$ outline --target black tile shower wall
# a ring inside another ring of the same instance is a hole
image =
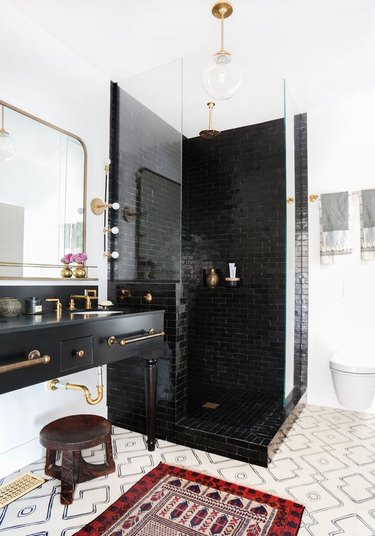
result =
[[[140,214],[136,221],[136,244],[137,280],[180,281],[181,231],[181,185],[149,170],[144,169],[139,173],[138,188],[138,203]]]
[[[189,288],[188,299],[189,381],[196,383],[203,381],[229,388],[241,385],[260,390],[282,390],[284,382],[286,209],[284,120],[280,119],[260,124],[226,131],[213,141],[197,138],[184,141],[183,209],[189,213],[183,216],[183,277]],[[224,287],[224,277],[228,275],[228,262],[235,262],[241,279],[240,288],[228,288]],[[218,269],[221,279],[218,287],[213,289],[204,286],[203,272],[213,266]]]
[[[295,345],[294,384],[302,392],[306,390],[307,384],[308,340],[308,289],[309,281],[308,250],[309,246],[308,239],[308,172],[307,149],[307,115],[303,114],[295,117],[295,208],[296,212],[295,223],[295,255],[296,275],[295,298]]]
[[[109,276],[111,280],[137,280],[146,273],[143,264],[139,269],[137,254],[137,245],[139,245],[139,231],[137,227],[137,221],[138,215],[132,218],[126,218],[125,208],[137,213],[141,212],[139,189],[139,179],[141,170],[145,168],[176,183],[181,183],[181,134],[161,118],[137,100],[127,93],[116,84],[111,85],[111,163],[109,190],[109,201],[118,201],[121,209],[117,211],[109,210],[109,226],[119,226],[119,234],[110,236],[110,251],[119,251],[119,259],[109,261],[111,266]],[[166,214],[159,210],[159,223],[161,227]],[[162,278],[159,273],[159,279],[171,279],[169,275]],[[158,214],[155,210],[154,216]]]

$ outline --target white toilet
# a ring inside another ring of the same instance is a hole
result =
[[[336,395],[340,404],[348,408],[356,410],[363,410],[369,408],[373,401],[375,393],[375,356],[367,357],[362,356],[357,358],[350,354],[334,353],[330,361],[330,367]]]

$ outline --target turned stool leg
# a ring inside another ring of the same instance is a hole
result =
[[[45,473],[49,476],[57,476],[55,475],[56,463],[56,459],[57,451],[52,449],[47,448],[46,453],[45,469]]]
[[[106,465],[111,472],[115,472],[115,463],[113,457],[113,453],[111,435],[110,433],[106,438],[105,441],[106,462]]]
[[[77,483],[79,476],[80,459],[81,455],[80,451],[63,451],[62,455],[61,476],[61,504],[71,504],[73,501],[73,495],[76,483]]]

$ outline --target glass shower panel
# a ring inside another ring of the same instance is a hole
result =
[[[182,60],[177,60],[147,72],[129,78],[118,83],[117,94],[117,129],[118,135],[117,158],[117,192],[113,191],[112,198],[116,196],[121,208],[118,217],[119,232],[112,240],[113,248],[119,252],[119,258],[112,270],[111,279],[120,280],[155,281],[180,281],[181,275],[181,194],[182,170]]]
[[[295,301],[296,267],[295,243],[296,235],[296,209],[295,198],[296,200],[295,177],[296,147],[296,130],[299,124],[298,120],[300,113],[288,86],[286,80],[284,80],[284,110],[286,157],[286,242],[286,304],[285,355],[284,401],[284,406],[288,404],[293,394],[295,369]]]

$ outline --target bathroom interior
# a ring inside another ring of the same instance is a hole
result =
[[[52,20],[53,11],[41,0],[32,7],[22,0],[1,1],[0,40],[11,61],[0,60],[4,76],[0,93],[6,129],[12,134],[33,116],[44,132],[59,128],[50,147],[35,146],[32,157],[41,165],[33,170],[11,168],[12,160],[1,171],[5,194],[1,201],[1,228],[0,297],[13,296],[23,304],[31,296],[42,296],[45,315],[55,319],[55,304],[43,300],[59,298],[65,315],[74,307],[88,315],[85,306],[112,301],[114,310],[132,310],[157,316],[163,310],[165,339],[157,361],[156,412],[156,446],[176,445],[210,453],[212,460],[229,459],[266,470],[278,463],[278,452],[283,453],[284,441],[306,408],[324,407],[329,411],[363,412],[370,430],[375,430],[371,348],[371,304],[375,294],[372,262],[361,262],[361,209],[359,192],[372,189],[372,126],[375,118],[374,87],[370,78],[358,75],[345,90],[341,71],[335,76],[323,99],[319,82],[312,97],[293,72],[267,72],[250,81],[243,54],[243,82],[237,96],[208,108],[209,97],[201,89],[196,102],[189,93],[191,79],[204,65],[204,58],[191,69],[192,59],[187,53],[155,55],[136,66],[115,69],[113,53],[107,67],[77,42],[72,33],[61,35]],[[149,408],[145,406],[145,367],[138,354],[125,359],[103,361],[104,398],[95,405],[87,405],[81,393],[47,389],[48,369],[41,378],[30,366],[31,379],[10,388],[3,374],[0,401],[4,431],[0,440],[0,479],[4,481],[45,455],[38,434],[45,424],[61,417],[83,413],[107,417],[114,426],[146,437],[149,432]],[[349,191],[353,241],[351,255],[337,255],[332,266],[323,266],[320,257],[320,199],[322,194]],[[45,186],[52,162],[42,160],[65,142],[65,133],[68,140],[58,175],[71,173],[73,185]],[[60,275],[62,254],[87,251],[86,276],[64,278]],[[55,374],[59,381],[88,386],[95,397],[97,378],[95,368],[82,363],[78,371]],[[208,49],[217,42],[218,28],[209,4],[195,7],[206,18],[199,30],[209,26]],[[353,381],[369,380],[365,407],[346,397],[352,389],[365,392],[364,383],[342,385],[342,372],[354,373]],[[9,520],[6,507],[0,514],[0,531],[15,535],[20,526]],[[226,25],[228,43],[234,40],[233,26],[244,27],[235,15],[245,7],[241,1]],[[24,223],[15,206],[24,205],[29,196],[34,204]],[[22,228],[21,253],[8,233]],[[365,64],[369,48],[358,42],[359,64]],[[78,23],[70,5],[59,16],[71,17],[73,30]],[[366,10],[352,13],[362,22],[374,10],[367,5]],[[27,155],[23,145],[32,143],[15,136],[17,149]],[[22,333],[25,349],[33,339],[31,331]],[[354,64],[354,53],[346,50],[346,67]],[[209,275],[213,267],[219,281],[211,286]],[[208,139],[203,134],[218,128],[222,133]],[[109,206],[94,212],[98,201]],[[235,263],[236,273],[230,272],[229,263]],[[159,15],[154,7],[152,26]],[[339,356],[336,370],[332,356]],[[350,362],[342,362],[346,351]]]

